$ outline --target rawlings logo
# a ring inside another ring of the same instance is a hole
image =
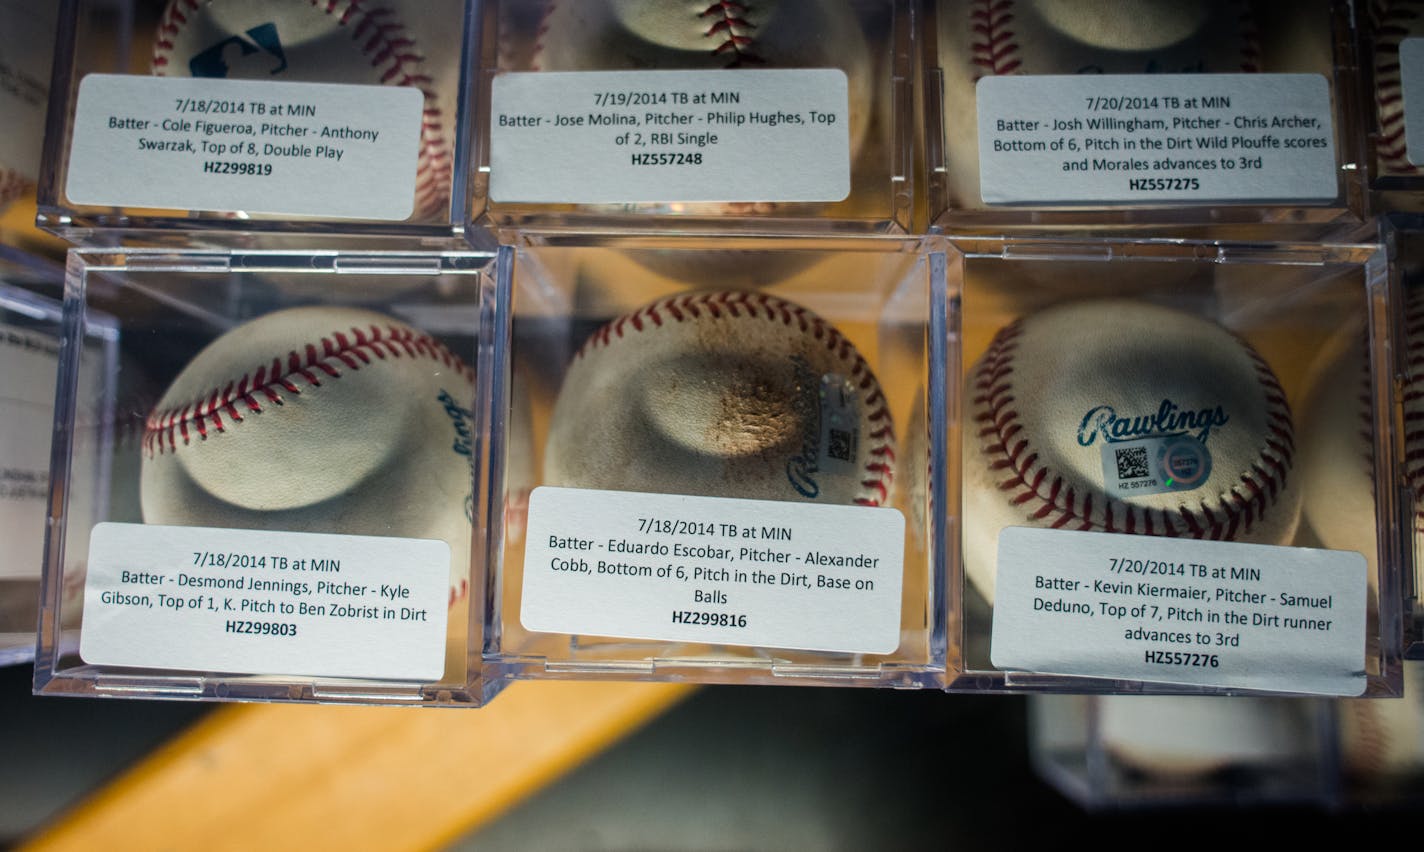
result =
[[[1182,409],[1169,400],[1163,399],[1156,413],[1131,417],[1120,417],[1110,405],[1098,405],[1085,414],[1078,431],[1078,441],[1081,446],[1090,447],[1100,434],[1105,443],[1122,442],[1146,437],[1183,435],[1194,432],[1196,439],[1205,443],[1212,429],[1225,425],[1229,418],[1220,406],[1193,411]]]
[[[472,456],[472,432],[470,424],[473,415],[471,411],[459,405],[455,399],[446,391],[442,389],[437,398],[444,408],[446,414],[450,417],[455,433],[455,437],[451,447],[453,451],[468,458]]]
[[[819,379],[802,357],[796,356],[792,358],[797,384],[801,391],[793,401],[793,408],[805,426],[802,437],[801,452],[788,460],[786,466],[788,480],[795,491],[808,499],[815,499],[820,492],[815,476],[819,471],[821,425],[820,420],[819,389]]]

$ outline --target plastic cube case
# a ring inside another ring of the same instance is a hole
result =
[[[1088,10],[1079,6],[972,0],[930,2],[923,58],[929,209],[933,227],[948,233],[1098,233],[1170,229],[1175,234],[1250,239],[1300,239],[1356,232],[1365,221],[1355,52],[1348,4],[1319,0],[1304,4],[1263,0],[1239,2],[1100,4]]]
[[[951,399],[962,406],[949,417],[950,570],[948,688],[1109,692],[1397,694],[1400,674],[1399,577],[1406,563],[1398,396],[1394,388],[1405,295],[1390,285],[1379,246],[1249,245],[1164,241],[964,240],[950,241]]]
[[[911,95],[913,6],[902,0],[803,0],[775,5],[650,6],[607,0],[559,3],[501,0],[484,4],[483,50],[476,119],[480,151],[474,178],[472,220],[502,235],[530,230],[609,231],[618,229],[749,234],[909,234],[914,200],[911,148],[914,116]]]
[[[121,251],[72,252],[65,301],[66,340],[77,340],[99,316],[112,318],[118,342],[117,390],[100,396],[79,380],[92,368],[90,350],[65,345],[55,412],[55,451],[35,688],[41,694],[469,706],[485,692],[478,665],[483,583],[471,557],[475,464],[483,438],[472,430],[479,352],[493,308],[488,254],[386,254]],[[105,463],[96,470],[78,462],[97,455]]]
[[[463,248],[467,132],[462,95],[464,47],[474,23],[464,0],[364,4],[350,0],[318,4],[265,0],[176,0],[115,4],[106,0],[69,0],[62,12],[51,99],[45,169],[39,186],[39,225],[79,244],[164,244],[176,246],[307,247],[318,234],[324,248],[371,245],[371,238],[382,238],[382,248]]]
[[[502,249],[495,391],[479,414],[492,423],[482,550],[488,567],[485,669],[489,678],[605,678],[914,687],[939,684],[943,635],[940,516],[928,468],[932,444],[943,432],[943,341],[929,332],[943,300],[943,255],[908,241],[721,241],[694,248],[691,241],[574,239]]]

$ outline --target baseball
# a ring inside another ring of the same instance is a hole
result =
[[[662,299],[606,324],[586,341],[567,369],[555,406],[543,463],[546,484],[587,488],[877,506],[889,502],[895,447],[891,419],[876,377],[850,341],[823,319],[799,305],[757,291],[696,292]]]
[[[1025,526],[1284,544],[1295,536],[1301,501],[1293,468],[1292,416],[1273,371],[1246,342],[1211,322],[1183,312],[1135,301],[1093,300],[1064,303],[1018,319],[1000,330],[967,379],[963,455],[963,553],[966,575],[989,602],[993,603],[999,532],[1007,526]]]
[[[1098,736],[1103,748],[1122,766],[1153,775],[1177,778],[1202,775],[1232,768],[1253,768],[1287,767],[1292,761],[1304,762],[1315,746],[1308,720],[1299,702],[1290,699],[1230,698],[1211,696],[1096,696]]]
[[[1258,71],[1260,63],[1259,37],[1249,5],[1241,0],[1124,0],[1110,3],[1069,0],[944,0],[939,5],[938,30],[941,71],[943,75],[944,121],[951,196],[955,207],[982,207],[979,180],[976,82],[988,75],[1138,74],[1157,73],[1234,73]]]
[[[152,73],[161,75],[417,87],[425,100],[416,181],[415,217],[439,216],[448,204],[452,156],[447,134],[453,133],[420,45],[396,11],[386,5],[367,5],[358,0],[327,0],[321,3],[299,0],[170,0],[160,20],[152,54]]]
[[[1400,44],[1404,39],[1424,35],[1424,4],[1414,0],[1372,0],[1368,5],[1369,22],[1372,28],[1374,57],[1373,64],[1377,129],[1375,147],[1379,170],[1382,174],[1399,175],[1415,175],[1424,173],[1409,157],[1406,144],[1404,91],[1400,55]],[[1424,160],[1424,152],[1420,152],[1415,159]]]
[[[451,544],[451,604],[467,595],[470,530],[473,375],[467,366],[431,336],[387,316],[354,308],[308,307],[279,311],[244,324],[214,340],[182,370],[146,420],[140,481],[142,514],[146,523],[439,539]]]
[[[1348,775],[1362,779],[1396,779],[1424,772],[1424,663],[1406,660],[1403,665],[1404,679],[1404,696],[1398,699],[1348,699],[1337,702],[1338,745],[1343,769]]]

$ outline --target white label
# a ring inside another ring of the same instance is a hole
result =
[[[1338,195],[1329,89],[1323,76],[1303,74],[1178,74],[1154,75],[989,76],[976,84],[982,196],[987,204],[1157,204],[1167,202],[1330,202]]]
[[[838,69],[805,70],[766,70],[510,73],[494,78],[491,111],[490,196],[494,201],[590,203],[673,202],[840,201],[850,190],[848,85],[844,72]]]
[[[53,417],[59,341],[47,335],[0,323],[0,360],[4,376],[0,384],[0,541],[5,543],[0,556],[0,578],[38,578],[41,569],[48,486],[50,439]]]
[[[56,34],[57,3],[36,3],[31,0],[0,0],[0,116],[4,117],[4,131],[0,133],[0,169],[12,168],[31,181],[37,179],[41,156],[53,50]]]
[[[1005,528],[1001,533],[990,659],[997,669],[1325,695],[1360,695],[1364,689],[1366,562],[1357,552],[1029,528]]]
[[[535,489],[530,498],[521,621],[531,631],[867,654],[891,653],[899,646],[904,517],[894,509],[545,487]]]
[[[1399,47],[1400,77],[1405,134],[1406,157],[1412,165],[1424,165],[1424,38],[1415,37],[1401,40]]]
[[[413,212],[423,104],[422,91],[412,87],[374,86],[89,74],[80,84],[66,191],[70,202],[89,205],[146,207],[386,220],[405,220]]]
[[[103,523],[92,529],[80,646],[81,657],[89,664],[193,671],[434,681],[442,675],[449,589],[450,549],[444,541],[343,535]]]

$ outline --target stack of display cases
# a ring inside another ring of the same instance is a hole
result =
[[[945,434],[945,340],[934,333],[946,308],[943,255],[914,241],[722,240],[715,250],[673,246],[659,238],[578,239],[501,248],[493,390],[477,414],[490,436],[480,529],[489,533],[479,552],[487,571],[486,678],[606,678],[913,687],[940,683],[944,644],[942,513],[945,497],[930,481],[931,444]]]
[[[532,230],[575,233],[834,234],[904,235],[911,232],[914,202],[912,66],[917,22],[913,4],[902,0],[811,0],[754,6],[743,4],[631,4],[607,0],[572,3],[496,0],[484,4],[482,72],[474,102],[479,151],[473,185],[472,221],[509,242]]]
[[[0,529],[8,546],[0,567],[0,665],[30,661],[34,655],[37,602],[43,557],[46,506],[49,490],[50,438],[56,379],[62,335],[60,298],[63,284],[63,268],[0,245],[0,346],[4,350],[5,390],[0,396]],[[84,335],[75,339],[87,354],[86,370],[77,378],[93,400],[97,412],[111,408],[115,349],[111,323],[97,314]],[[75,460],[75,465],[94,474],[108,464],[104,448],[99,447]],[[103,503],[86,499],[75,506],[77,516],[92,518],[102,511]]]
[[[1038,776],[1086,809],[1279,804],[1332,805],[1338,800],[1327,701],[1306,699],[1169,696],[1034,695],[1030,697],[1030,753]],[[1361,705],[1380,706],[1398,702],[1359,700]]]
[[[1332,0],[1169,3],[1100,4],[1091,9],[1072,4],[938,0],[928,3],[922,54],[928,204],[931,227],[945,233],[1001,234],[1031,232],[1124,233],[1270,240],[1357,236],[1366,222],[1356,53],[1349,4]]]
[[[66,0],[61,14],[46,138],[47,151],[38,194],[38,225],[78,244],[145,244],[287,248],[370,246],[378,238],[382,247],[447,249],[465,246],[467,151],[463,83],[466,42],[475,43],[474,17],[465,0],[369,5],[350,0],[316,4],[212,0]]]
[[[1376,245],[960,238],[948,241],[951,400],[962,404],[947,436],[949,596],[947,687],[956,690],[1355,695],[1397,695],[1400,686],[1399,573],[1407,563],[1400,397],[1396,394],[1403,295],[1388,279],[1383,249]]]
[[[66,283],[51,492],[34,689],[40,694],[469,705],[492,693],[479,680],[482,584],[469,556],[481,439],[471,422],[494,309],[488,255],[476,253],[206,252],[139,249],[73,251]],[[118,365],[92,363],[101,351],[75,345],[110,320]],[[117,378],[113,392],[98,392],[83,377],[107,365]]]

